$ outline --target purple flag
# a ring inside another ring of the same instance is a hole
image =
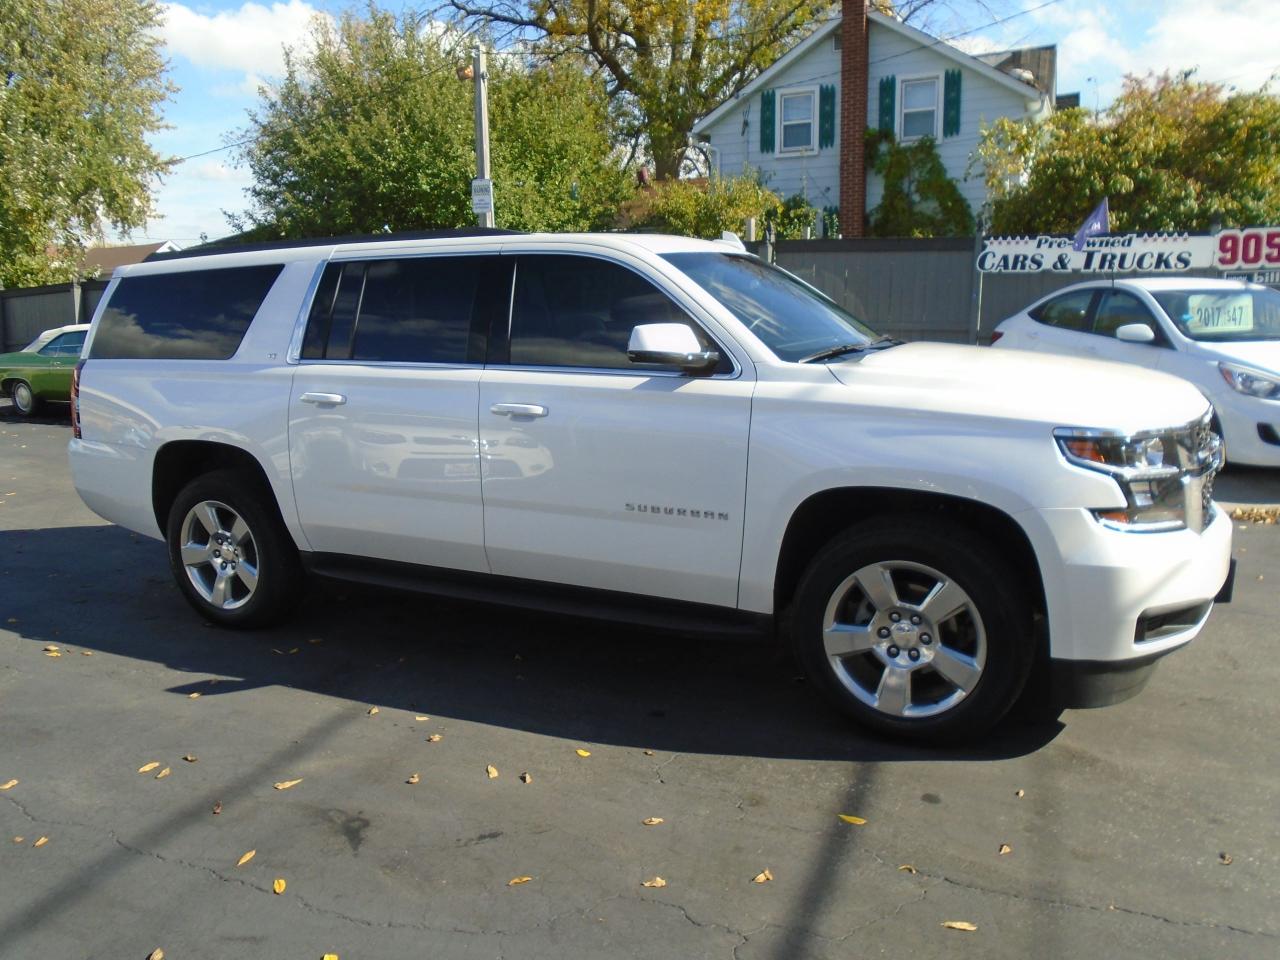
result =
[[[1095,235],[1109,233],[1109,207],[1108,198],[1104,197],[1103,201],[1091,212],[1075,235],[1072,247],[1074,251],[1083,251],[1087,238]]]

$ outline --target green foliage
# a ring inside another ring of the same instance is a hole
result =
[[[817,222],[818,212],[802,194],[794,194],[776,207],[765,212],[765,222],[773,225],[776,239],[803,239],[807,228],[812,236],[816,236],[818,227]]]
[[[472,83],[459,81],[454,71],[470,59],[459,38],[423,29],[412,15],[401,19],[370,4],[364,16],[346,13],[336,25],[316,22],[310,53],[287,56],[285,77],[278,86],[265,91],[263,103],[235,139],[253,139],[241,152],[253,175],[250,210],[228,216],[233,226],[260,236],[294,237],[470,225],[476,221],[470,207],[470,181],[475,173]],[[509,56],[489,58],[491,158],[497,225],[521,230],[586,230],[611,224],[620,203],[632,190],[632,178],[611,142],[607,99],[602,88],[570,63],[533,69]]]
[[[102,238],[105,223],[123,231],[143,226],[152,208],[151,186],[171,166],[148,145],[146,136],[162,127],[159,106],[173,90],[164,80],[164,63],[155,31],[161,12],[154,0],[6,0],[0,7],[0,75],[8,79],[0,84],[0,286],[25,286],[75,279],[84,247]]]
[[[731,178],[714,178],[709,181],[675,180],[663,181],[654,186],[644,205],[645,209],[634,225],[639,229],[712,239],[718,238],[726,229],[744,236],[747,218],[755,217],[762,231],[767,216],[781,207],[780,199],[751,175]]]
[[[868,128],[866,134],[867,166],[883,178],[884,188],[881,203],[869,213],[869,235],[881,237],[928,237],[973,235],[975,227],[972,211],[953,180],[949,177],[936,149],[935,140],[927,137],[906,145],[897,142],[892,133]]]
[[[991,202],[992,233],[1071,233],[1104,195],[1110,197],[1112,231],[1207,231],[1216,218],[1226,227],[1280,223],[1280,98],[1268,91],[1228,93],[1222,85],[1196,81],[1191,73],[1127,78],[1121,96],[1099,117],[1080,109],[1059,112],[1040,124],[1002,119],[986,130],[978,150]]]

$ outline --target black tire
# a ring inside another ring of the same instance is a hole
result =
[[[305,579],[295,544],[283,523],[270,492],[260,481],[233,470],[219,470],[197,477],[179,492],[170,510],[166,532],[171,569],[181,593],[201,616],[216,624],[237,628],[253,628],[274,624],[291,614],[301,596]],[[200,505],[215,505],[213,511],[221,530],[216,534],[191,513]],[[188,567],[183,557],[183,545],[210,550],[211,560]],[[229,542],[233,517],[241,518],[248,531],[248,539]],[[220,606],[211,589],[224,577],[228,583]],[[235,550],[220,561],[214,551]],[[246,572],[252,571],[252,588]],[[200,580],[202,591],[193,580]]]
[[[797,586],[789,618],[792,643],[808,677],[836,709],[872,730],[894,737],[936,743],[975,738],[986,732],[1007,713],[1025,684],[1034,656],[1034,635],[1027,589],[1016,570],[967,526],[944,518],[901,517],[879,518],[857,524],[833,539],[815,556]],[[829,609],[835,611],[834,622],[862,632],[856,642],[876,647],[841,657],[829,655],[823,633]],[[855,573],[884,564],[898,600],[881,611],[858,581],[846,588]],[[893,662],[898,679],[907,672],[905,710],[890,712],[863,699],[894,701],[884,684]],[[948,580],[961,589],[968,604],[947,615],[942,606],[960,594],[948,591],[945,601],[939,591]],[[958,673],[958,663],[971,686],[967,691],[942,673]],[[938,591],[940,601],[932,607],[921,602],[931,588]],[[931,609],[941,617],[932,627]],[[910,624],[914,616],[924,619],[920,626]]]
[[[39,411],[41,405],[30,385],[22,380],[15,380],[10,387],[10,394],[15,412],[21,417],[34,417]]]

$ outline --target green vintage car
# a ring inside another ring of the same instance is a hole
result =
[[[21,351],[0,355],[0,396],[11,397],[16,411],[23,416],[31,416],[46,402],[68,403],[72,376],[89,327],[86,323],[47,330]]]

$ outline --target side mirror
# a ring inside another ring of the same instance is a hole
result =
[[[704,351],[693,330],[684,324],[676,323],[654,323],[637,325],[631,332],[627,353],[629,360],[633,362],[676,366],[686,371],[696,373],[709,373],[719,363],[720,355],[715,350]]]
[[[1155,341],[1155,335],[1153,331],[1148,325],[1141,323],[1130,323],[1118,327],[1115,331],[1115,338],[1125,342],[1149,344]]]

